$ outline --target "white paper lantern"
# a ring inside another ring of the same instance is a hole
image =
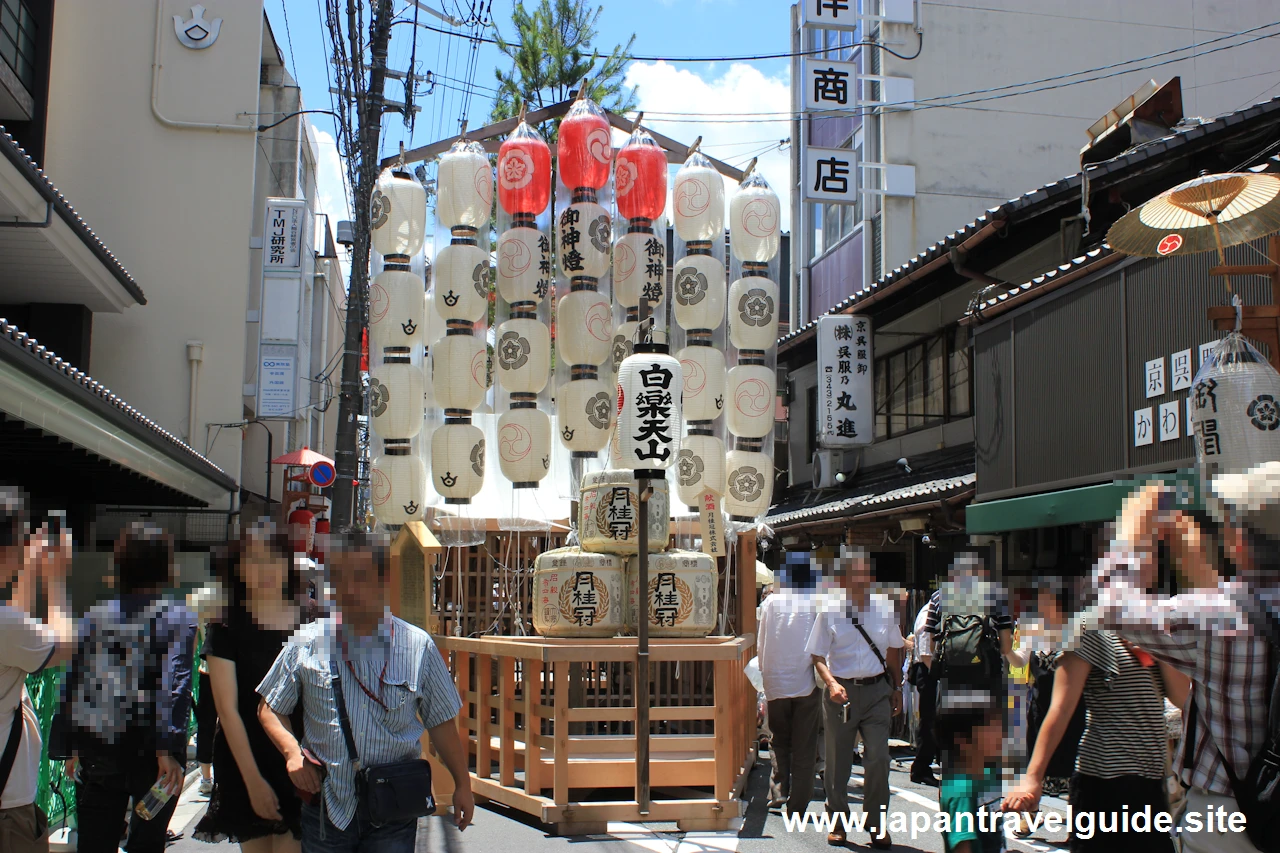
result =
[[[627,613],[624,558],[611,554],[591,553],[572,546],[548,551],[536,556],[533,576],[534,604],[532,611],[534,626],[539,635],[550,637],[612,637],[623,630]]]
[[[665,254],[665,242],[651,231],[645,232],[629,232],[618,239],[614,246],[613,263],[614,298],[625,307],[638,306],[643,295],[651,307],[660,303],[664,297],[666,275]]]
[[[437,254],[434,267],[434,289],[436,310],[445,320],[456,319],[478,322],[487,315],[491,271],[488,253],[471,243],[453,243],[442,248]]]
[[[579,503],[579,535],[583,548],[595,552],[634,554],[639,550],[639,494],[634,471],[624,469],[589,472],[583,475]],[[649,482],[654,491],[648,502],[648,548],[654,552],[666,550],[670,536],[670,503],[667,481],[655,479]]]
[[[699,152],[695,152],[676,173],[673,190],[673,216],[676,232],[683,241],[709,241],[722,238],[724,227],[725,192],[723,179],[711,164],[710,160]]]
[[[531,315],[527,316],[515,316],[499,325],[496,331],[495,346],[496,376],[498,384],[509,393],[538,394],[546,387],[549,376],[551,345],[549,328]]]
[[[534,407],[524,408],[513,408],[502,415],[498,422],[498,444],[500,468],[504,477],[517,488],[533,487],[547,475],[550,466],[551,448],[551,421],[547,413]]]
[[[487,389],[488,356],[484,340],[468,334],[448,334],[431,349],[430,354],[432,390],[435,404],[442,409],[464,412],[473,411],[483,404]]]
[[[769,186],[760,173],[754,173],[741,185],[730,200],[730,246],[734,256],[744,262],[767,263],[778,254],[780,242],[780,204],[778,196]]]
[[[609,269],[612,236],[611,219],[607,211],[598,203],[589,201],[570,204],[560,216],[557,234],[560,267],[566,277],[573,278],[585,277],[599,280]]]
[[[497,288],[503,299],[512,304],[527,302],[538,304],[549,293],[552,277],[549,238],[538,229],[527,227],[517,227],[506,230],[498,239]]]
[[[625,469],[667,469],[674,465],[680,449],[681,437],[681,399],[683,391],[683,375],[680,363],[660,347],[653,345],[637,345],[635,353],[624,360],[618,371],[617,386],[618,425],[620,462]]]
[[[389,449],[373,460],[370,475],[371,502],[375,516],[382,524],[397,525],[423,520],[426,494],[426,470],[422,459],[407,449],[397,450]]]
[[[633,319],[629,319],[616,327],[614,333],[610,361],[610,372],[616,374],[622,362],[634,352],[635,338],[639,323]],[[628,311],[628,318],[633,317],[635,313]]]
[[[710,346],[691,346],[683,347],[676,355],[681,365],[683,377],[683,398],[682,409],[684,418],[689,422],[712,421],[719,417],[725,407],[727,374],[725,356],[721,350]]]
[[[713,331],[719,328],[725,317],[726,293],[726,274],[723,262],[710,255],[699,254],[683,257],[675,264],[672,288],[673,312],[677,323],[684,329],[707,329]]]
[[[1232,333],[1222,339],[1202,365],[1190,394],[1196,450],[1203,483],[1209,483],[1215,476],[1232,474],[1239,475],[1263,463],[1280,460],[1280,376],[1261,353],[1238,334]],[[1154,407],[1150,431],[1158,428],[1159,409]]]
[[[485,466],[485,442],[483,430],[471,424],[446,424],[433,431],[431,443],[431,464],[432,484],[437,493],[449,504],[465,504],[478,494],[483,487]]]
[[[724,508],[734,520],[754,520],[767,511],[771,503],[774,479],[772,458],[764,452],[734,449],[728,452],[726,464],[728,468]]]
[[[748,276],[735,281],[729,289],[728,302],[728,314],[729,336],[732,344],[739,349],[768,350],[776,345],[778,336],[778,319],[779,293],[777,284],[767,278],[756,276]]]
[[[698,508],[702,493],[708,490],[722,496],[725,489],[726,467],[726,454],[723,442],[713,434],[691,433],[684,437],[676,466],[677,495],[680,501],[690,508]]]
[[[421,251],[425,238],[426,216],[426,195],[424,187],[407,173],[385,170],[378,177],[371,198],[370,219],[372,248],[389,261],[407,263],[409,257]]]
[[[369,323],[371,348],[376,353],[385,349],[411,347],[421,342],[424,335],[425,315],[424,286],[421,278],[410,271],[387,269],[375,276],[370,284],[369,301]]]
[[[560,299],[557,311],[557,342],[560,352],[568,364],[601,365],[609,355],[613,340],[613,322],[611,302],[595,290],[586,289],[570,292]]]
[[[717,622],[717,597],[718,579],[715,562],[708,554],[689,551],[673,550],[668,552],[649,555],[647,576],[648,590],[644,597],[649,621],[649,635],[655,637],[705,637],[715,629]],[[633,631],[638,627],[637,615],[641,610],[639,593],[639,556],[628,559],[628,628]]]
[[[726,425],[734,435],[746,438],[763,438],[772,431],[775,419],[776,389],[776,373],[767,366],[759,364],[739,364],[728,371],[726,382]]]
[[[461,226],[470,229],[480,229],[488,223],[492,209],[493,197],[493,174],[489,158],[479,143],[460,141],[439,158],[437,180],[438,191],[436,213],[437,220],[446,227],[452,228]]]
[[[565,447],[576,454],[593,456],[607,445],[615,412],[615,398],[607,384],[596,378],[572,380],[559,387],[557,398],[557,412],[560,438]]]
[[[424,378],[422,368],[407,362],[407,358],[388,359],[370,371],[370,408],[373,420],[373,427],[378,436],[384,439],[412,439],[420,432],[424,418],[423,394],[424,390]]]

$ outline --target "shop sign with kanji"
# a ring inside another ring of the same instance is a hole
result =
[[[849,148],[830,149],[809,147],[804,150],[804,200],[833,203],[856,204],[858,196],[858,168],[854,151]]]
[[[814,57],[804,60],[804,87],[805,109],[809,111],[838,110],[852,109],[857,104],[857,63],[840,62]]]
[[[818,414],[818,445],[825,447],[849,446],[870,444],[874,439],[874,398],[872,336],[871,318],[863,315],[835,315],[818,318]]]
[[[802,21],[804,26],[812,28],[816,27],[826,29],[851,30],[857,29],[859,24],[859,0],[801,0]]]

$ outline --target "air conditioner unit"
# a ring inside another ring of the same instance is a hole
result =
[[[815,488],[834,488],[837,484],[835,477],[838,471],[837,464],[838,453],[830,450],[819,450],[814,452],[812,459],[813,475],[813,484]]]

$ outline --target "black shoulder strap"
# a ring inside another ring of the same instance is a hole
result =
[[[346,744],[350,759],[356,771],[360,771],[361,765],[348,718],[341,681],[340,672],[336,659],[330,654],[330,669],[332,677],[332,682],[339,718],[340,727]]]
[[[14,717],[5,749],[3,755],[0,759],[0,795],[2,795],[12,771],[15,762],[18,748],[23,732],[24,726],[21,694],[18,705],[15,710]]]
[[[851,621],[861,634],[876,657],[881,664],[883,669],[882,675],[888,684],[892,687],[892,681],[888,673],[888,669],[886,661],[884,657],[865,629],[858,620],[856,614],[852,614]]]

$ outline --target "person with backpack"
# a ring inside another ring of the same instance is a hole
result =
[[[1190,786],[1178,833],[1186,853],[1276,853],[1280,848],[1280,632],[1280,462],[1269,462],[1238,473],[1224,474],[1201,486],[1215,529],[1172,507],[1172,491],[1159,482],[1149,484],[1125,500],[1111,549],[1094,570],[1093,581],[1098,600],[1076,620],[1075,630],[1107,628],[1189,677],[1194,685],[1184,715],[1183,741],[1173,769]],[[1167,547],[1185,591],[1172,597],[1154,594],[1158,575],[1157,545]],[[1233,579],[1225,581],[1215,567],[1217,546],[1236,569]],[[1244,814],[1244,832],[1225,824],[1219,816]]]
[[[841,819],[828,835],[828,843],[836,847],[847,843],[848,785],[858,735],[864,743],[862,807],[872,849],[890,849],[893,841],[882,821],[890,799],[888,742],[893,717],[902,712],[901,664],[904,642],[891,601],[884,595],[872,593],[871,556],[862,548],[844,548],[836,563],[835,578],[843,595],[834,595],[822,603],[804,648],[826,689],[823,704],[825,739],[827,813]]]
[[[184,783],[191,701],[196,618],[184,605],[162,594],[173,583],[174,555],[172,539],[157,526],[135,521],[122,532],[113,551],[119,597],[93,607],[80,624],[77,647],[67,673],[54,728],[59,749],[50,756],[67,759],[66,774],[75,780],[79,853],[116,853],[128,808],[128,853],[163,853],[168,827]],[[129,806],[141,804],[155,785],[170,797],[148,820]]]
[[[924,630],[930,637],[930,672],[937,685],[937,701],[941,702],[949,688],[986,691],[1004,700],[1007,696],[1006,662],[1014,662],[1013,633],[1015,625],[1003,589],[990,581],[985,565],[975,553],[957,554],[948,579],[931,597]]]
[[[40,726],[25,685],[27,676],[66,662],[75,646],[65,581],[71,563],[71,539],[69,531],[44,527],[30,535],[26,495],[20,489],[0,486],[0,587],[11,588],[10,602],[0,606],[0,745],[0,848],[5,853],[48,853],[45,816],[35,803],[42,746]],[[47,624],[35,617],[36,591],[42,580],[45,586],[48,615]]]

